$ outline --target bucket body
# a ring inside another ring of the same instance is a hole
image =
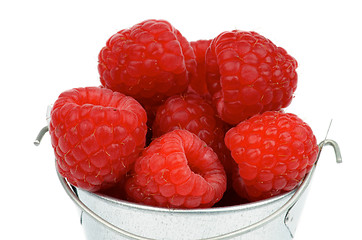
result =
[[[141,205],[119,200],[77,189],[79,199],[93,211],[101,217],[117,227],[133,234],[147,238],[156,239],[171,239],[190,240],[210,238],[217,239],[270,240],[285,240],[292,239],[295,232],[297,223],[308,191],[304,191],[295,203],[276,217],[253,230],[237,236],[229,237],[222,237],[222,235],[230,233],[239,229],[244,228],[265,218],[282,207],[294,194],[295,190],[291,192],[265,200],[234,206],[222,207],[206,209],[196,209],[188,210],[168,209]],[[111,240],[131,239],[111,230],[87,214],[82,211],[81,218],[81,222],[86,234],[87,240]]]
[[[144,240],[155,239],[160,240],[164,239],[171,240],[190,240],[203,239],[212,240],[231,239],[254,240],[288,240],[293,238],[309,188],[309,183],[322,149],[324,145],[330,145],[334,148],[337,163],[341,163],[342,159],[338,145],[335,141],[325,138],[319,145],[319,151],[316,162],[299,187],[293,191],[265,200],[236,206],[186,210],[168,209],[141,205],[111,198],[79,189],[72,186],[57,172],[59,180],[67,194],[80,209],[81,213],[81,222],[88,240],[112,240],[131,239]],[[48,130],[48,125],[39,132],[34,144],[39,145],[42,138]],[[48,106],[47,119],[49,126],[51,106]]]
[[[296,229],[310,186],[310,182],[316,167],[316,163],[297,188],[290,192],[264,200],[235,206],[219,207],[204,209],[169,209],[142,205],[115,199],[102,195],[85,191],[72,186],[58,173],[59,179],[67,194],[81,209],[81,222],[88,240],[116,240],[127,239],[148,240],[152,239],[163,240],[212,240],[231,239],[254,240],[288,240],[293,239]],[[342,162],[340,151],[337,143],[333,140],[325,139],[320,145],[320,149],[317,160],[324,145],[332,145],[335,151],[337,164]]]

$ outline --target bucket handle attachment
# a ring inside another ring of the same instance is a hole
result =
[[[337,163],[341,163],[342,159],[340,149],[337,143],[333,140],[329,139],[324,139],[319,145],[319,150],[316,162],[313,166],[310,171],[304,179],[302,183],[297,189],[290,199],[282,206],[277,210],[268,216],[250,225],[225,234],[203,239],[201,240],[221,240],[239,236],[255,230],[261,227],[279,216],[287,211],[294,206],[294,205],[307,188],[311,180],[312,176],[314,172],[322,150],[324,146],[328,145],[333,147],[335,154]],[[77,195],[71,188],[69,184],[66,179],[61,176],[57,170],[57,174],[61,184],[64,189],[73,202],[84,212],[97,221],[111,230],[123,236],[131,239],[142,240],[155,240],[150,238],[141,236],[131,233],[116,226],[101,217],[90,209],[81,201]],[[48,130],[48,126],[42,128],[33,144],[37,146],[39,145],[43,137]]]
[[[268,216],[263,219],[248,226],[239,229],[232,232],[217,236],[208,238],[202,240],[218,240],[227,239],[238,236],[242,235],[255,230],[261,227],[279,216],[293,207],[298,200],[305,191],[309,185],[311,180],[321,153],[322,148],[326,145],[332,146],[335,152],[336,158],[336,163],[342,163],[342,159],[340,149],[337,143],[333,140],[329,139],[326,139],[319,144],[319,150],[316,161],[310,171],[304,179],[302,183],[295,192],[289,200],[282,206],[277,210]]]

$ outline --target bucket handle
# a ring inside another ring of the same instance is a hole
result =
[[[316,161],[310,171],[304,179],[301,185],[297,189],[290,199],[282,206],[277,210],[268,216],[252,224],[247,226],[228,233],[208,238],[201,239],[203,240],[220,240],[227,239],[241,235],[255,230],[261,227],[279,216],[293,207],[300,197],[304,192],[308,186],[311,180],[312,176],[314,172],[322,150],[325,145],[332,146],[334,150],[337,163],[341,163],[342,159],[340,149],[337,143],[333,140],[329,139],[324,139],[319,145],[319,150]],[[153,239],[141,236],[131,233],[116,226],[101,217],[90,209],[81,201],[77,195],[71,188],[69,184],[66,179],[61,176],[58,171],[56,171],[62,186],[65,190],[68,195],[71,199],[82,211],[86,213],[91,217],[111,230],[123,236],[131,239],[142,240],[155,240]],[[40,144],[42,138],[48,130],[48,126],[42,128],[33,144],[37,146]]]

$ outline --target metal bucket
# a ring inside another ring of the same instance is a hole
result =
[[[292,239],[307,195],[309,184],[316,167],[316,163],[298,188],[293,191],[266,200],[234,206],[203,209],[182,210],[161,208],[141,205],[115,199],[75,188],[69,185],[67,181],[58,174],[60,180],[66,192],[81,210],[81,222],[88,240],[106,240],[137,239],[141,240],[150,239],[180,239],[185,240],[206,239],[210,240],[231,239],[256,240],[266,239],[271,240],[285,240]],[[320,144],[319,156],[324,145],[329,145],[334,148],[337,162],[341,162],[340,151],[337,142],[327,139]]]

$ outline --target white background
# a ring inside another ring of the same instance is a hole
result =
[[[0,6],[0,63],[1,83],[0,104],[1,193],[0,214],[2,221],[0,239],[84,239],[77,209],[65,193],[57,179],[49,134],[45,136],[39,148],[32,144],[40,128],[46,125],[45,116],[47,105],[53,102],[62,91],[75,87],[99,85],[97,66],[97,55],[109,37],[118,31],[150,18],[165,19],[172,23],[188,40],[211,39],[223,31],[236,29],[256,31],[284,48],[298,60],[299,84],[293,101],[286,111],[296,113],[312,127],[318,140],[323,141],[329,122],[334,119],[328,137],[339,142],[344,162],[336,165],[332,148],[324,148],[319,162],[296,234],[295,240],[316,239],[361,239],[361,173],[362,169],[360,112],[361,108],[361,65],[362,47],[360,6],[357,1],[209,1],[83,1],[1,1]]]

